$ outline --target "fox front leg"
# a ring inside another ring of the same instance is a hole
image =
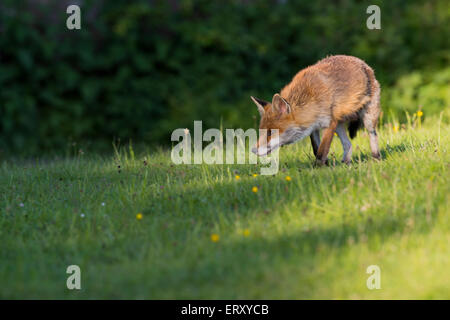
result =
[[[352,151],[352,146],[351,142],[346,133],[346,131],[345,127],[343,123],[339,123],[336,129],[336,132],[340,140],[343,147],[343,158],[342,162],[346,164],[350,164],[351,163]]]
[[[324,130],[322,138],[316,157],[316,164],[323,165],[327,164],[327,158],[333,137],[334,134],[337,126],[337,121],[333,120],[332,120],[329,127]]]

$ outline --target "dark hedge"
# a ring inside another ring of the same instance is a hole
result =
[[[257,112],[249,98],[250,94],[269,100],[300,69],[330,54],[348,54],[360,57],[374,68],[384,90],[384,112],[400,116],[404,111],[417,109],[415,91],[408,96],[408,105],[403,103],[405,81],[418,73],[421,82],[411,84],[419,87],[437,85],[443,98],[437,98],[431,89],[434,106],[429,113],[435,113],[447,105],[449,75],[448,71],[450,27],[448,0],[422,1],[358,1],[354,0],[276,1],[173,0],[169,1],[81,1],[82,30],[73,31],[66,29],[66,8],[71,1],[31,1],[3,0],[0,6],[0,149],[28,154],[63,149],[73,142],[84,143],[101,148],[110,146],[113,139],[138,141],[144,143],[170,145],[170,133],[176,128],[193,126],[193,120],[202,119],[205,127],[249,127],[255,125]],[[381,8],[382,30],[366,29],[366,7],[377,3]],[[435,80],[437,72],[444,75]]]

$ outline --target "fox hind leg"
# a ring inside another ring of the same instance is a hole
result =
[[[377,81],[375,81],[374,91],[371,100],[363,111],[361,115],[362,120],[365,127],[368,130],[369,134],[370,143],[371,151],[373,158],[379,160],[381,157],[379,149],[377,131],[376,133],[376,128],[381,111],[380,104],[380,90],[379,85]]]

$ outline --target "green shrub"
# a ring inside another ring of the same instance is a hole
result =
[[[110,147],[113,138],[132,139],[139,142],[169,145],[172,129],[193,126],[193,120],[202,119],[205,126],[246,127],[255,125],[256,109],[249,98],[250,93],[268,100],[299,70],[330,54],[351,54],[366,60],[374,69],[383,86],[386,111],[398,114],[422,104],[431,113],[448,105],[445,89],[446,76],[433,76],[433,70],[439,70],[449,62],[448,40],[450,36],[447,0],[425,1],[372,1],[382,9],[382,30],[367,30],[366,25],[368,3],[360,1],[237,1],[184,0],[164,1],[84,1],[81,6],[82,30],[70,31],[65,28],[66,8],[57,1],[31,1],[3,0],[0,9],[0,150],[32,154],[50,150],[60,150],[75,142],[101,149]]]
[[[420,109],[424,111],[426,115],[439,113],[445,109],[450,107],[450,68],[430,74],[416,72],[400,77],[398,81],[390,88],[386,89],[382,100],[382,104],[385,110],[389,110],[391,113],[403,115],[407,112],[411,114]]]

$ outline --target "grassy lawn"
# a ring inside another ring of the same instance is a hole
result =
[[[281,171],[275,176],[252,176],[259,171],[259,165],[172,165],[169,151],[150,151],[136,156],[125,149],[115,156],[103,157],[88,153],[71,158],[29,161],[4,160],[0,165],[0,298],[34,298],[51,299],[112,298],[165,299],[172,298],[261,299],[372,299],[401,298],[450,299],[450,254],[449,163],[450,126],[447,121],[429,118],[419,127],[393,130],[392,126],[384,126],[379,132],[383,161],[377,162],[370,158],[368,138],[363,130],[354,141],[354,162],[350,167],[340,163],[342,149],[336,138],[332,144],[331,167],[313,168],[309,140],[283,148],[280,152]],[[66,267],[74,264],[80,266],[82,291],[66,289]],[[381,290],[368,290],[366,267],[377,264],[381,270]]]

